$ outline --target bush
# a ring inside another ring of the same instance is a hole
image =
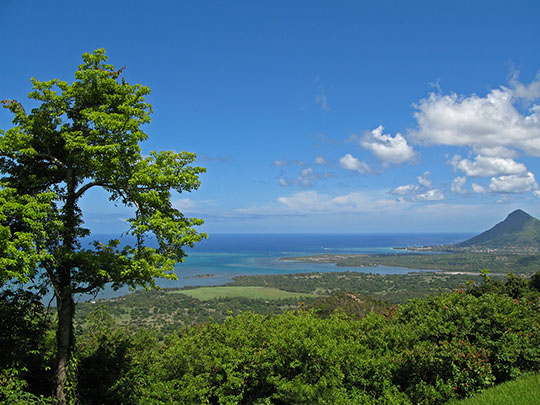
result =
[[[149,403],[278,404],[331,403],[394,404],[442,404],[454,398],[466,397],[495,383],[511,379],[520,374],[540,369],[540,331],[539,296],[527,281],[510,278],[508,282],[492,284],[483,290],[475,289],[474,294],[461,291],[411,301],[395,308],[384,317],[371,312],[360,320],[353,320],[338,312],[321,318],[316,311],[302,311],[266,316],[246,312],[218,323],[213,321],[181,329],[160,342],[148,331],[132,333],[116,328],[106,316],[97,314],[90,332],[81,339],[79,347],[79,389],[83,403],[106,403],[143,404]],[[494,294],[493,287],[503,291]]]

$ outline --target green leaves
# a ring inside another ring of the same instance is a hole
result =
[[[35,274],[38,264],[48,263],[54,260],[47,246],[50,235],[51,229],[59,225],[54,216],[52,205],[55,196],[53,192],[39,194],[35,196],[25,195],[18,195],[14,189],[10,188],[0,189],[0,283],[15,278],[21,282],[26,282]]]

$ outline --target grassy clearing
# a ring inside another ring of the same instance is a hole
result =
[[[177,293],[184,294],[196,299],[203,301],[219,298],[235,298],[239,297],[243,298],[272,300],[292,298],[300,299],[303,297],[320,297],[320,295],[284,291],[279,289],[266,287],[248,286],[221,286],[219,287],[204,287],[192,289],[171,291],[170,293]]]
[[[508,405],[523,405],[540,404],[540,374],[535,374],[526,376],[513,381],[510,381],[489,389],[475,396],[465,400],[452,402],[453,405],[499,405],[503,404]]]

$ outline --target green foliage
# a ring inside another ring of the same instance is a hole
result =
[[[278,299],[285,299],[289,298],[300,299],[304,297],[312,297],[315,295],[309,294],[302,294],[294,293],[273,288],[255,286],[251,287],[245,286],[219,286],[217,287],[204,287],[174,290],[176,293],[185,294],[200,300],[209,300],[217,298],[236,297],[255,299],[273,300]]]
[[[37,248],[37,241],[44,241],[57,224],[53,221],[51,204],[55,197],[55,193],[38,193],[34,195],[19,195],[14,188],[1,188],[0,193],[0,282],[12,279],[16,279],[21,282],[26,282],[35,275],[38,263],[53,260],[51,253]]]
[[[131,330],[143,328],[153,328],[157,330],[160,337],[182,327],[207,322],[212,319],[219,323],[229,316],[246,311],[262,314],[281,313],[293,309],[299,308],[298,298],[274,299],[264,299],[239,297],[216,298],[203,301],[196,299],[184,294],[177,293],[178,290],[140,290],[126,296],[109,300],[101,300],[94,304],[88,303],[78,303],[75,318],[76,332],[80,334],[89,330],[91,325],[87,320],[88,315],[97,309],[95,307],[103,307],[113,318],[118,325],[126,327]],[[307,304],[314,302],[316,298],[302,297],[303,301]]]
[[[454,399],[468,397],[494,384],[540,369],[540,294],[533,287],[535,281],[509,276],[506,282],[487,280],[486,285],[411,301],[393,308],[383,316],[370,312],[359,320],[352,319],[342,311],[322,315],[315,310],[301,310],[275,315],[261,315],[245,312],[218,322],[212,321],[180,329],[160,342],[147,331],[131,333],[114,325],[109,317],[98,311],[87,322],[93,325],[80,341],[79,386],[82,403],[98,403],[106,398],[112,403],[137,404],[155,403],[278,404],[328,403],[397,404],[442,404]],[[338,294],[332,304],[339,302],[347,294]],[[107,374],[96,373],[98,365]],[[497,291],[491,291],[491,285],[496,285]]]
[[[258,286],[271,287],[293,292],[329,295],[341,291],[346,291],[356,295],[369,295],[393,304],[400,303],[405,303],[412,298],[419,298],[429,295],[437,294],[444,291],[448,292],[463,286],[470,281],[480,282],[481,278],[470,275],[447,275],[433,272],[401,275],[397,274],[377,274],[349,271],[345,272],[313,273],[276,275],[244,276],[235,277],[232,286]]]
[[[363,255],[353,254],[331,254],[289,258],[285,259],[303,262],[326,263],[334,263],[340,267],[363,267],[392,266],[412,269],[435,270],[440,270],[459,273],[466,272],[477,273],[484,269],[489,268],[494,273],[505,274],[509,272],[518,272],[522,274],[530,274],[536,272],[540,266],[540,255],[535,250],[531,252],[513,253],[496,252],[488,253],[483,252],[457,251],[453,253],[427,254],[414,253],[392,254]]]
[[[149,378],[149,366],[157,363],[154,355],[159,348],[156,336],[153,332],[141,329],[135,332],[130,332],[125,329],[118,327],[110,315],[102,308],[98,307],[95,311],[88,315],[89,330],[78,342],[77,347],[78,370],[77,375],[77,390],[80,400],[85,404],[118,404],[133,403],[134,399],[140,396],[141,380]],[[127,398],[132,398],[130,403]]]
[[[365,295],[360,295],[358,296],[348,292],[339,291],[328,297],[322,298],[318,300],[310,306],[319,316],[327,317],[336,312],[340,312],[346,315],[352,319],[361,319],[371,312],[382,314],[387,312],[390,308],[390,305],[378,299]]]
[[[385,382],[385,369],[381,367],[383,360],[371,357],[364,346],[352,345],[358,334],[357,325],[344,318],[334,317],[323,320],[311,313],[301,312],[267,317],[246,313],[227,319],[222,325],[211,323],[184,330],[176,336],[171,336],[167,342],[160,370],[160,383],[150,387],[156,402],[163,403],[335,403],[344,403],[359,398],[373,401],[377,397],[398,398],[403,397],[389,384]]]
[[[50,323],[39,296],[28,291],[20,290],[6,290],[0,291],[0,348],[0,370],[3,374],[3,378],[11,383],[14,391],[32,393],[38,395],[50,393],[52,375],[51,371],[52,343],[49,337]]]
[[[37,395],[28,391],[28,383],[23,379],[21,379],[19,370],[12,368],[8,369],[4,369],[0,371],[0,403],[14,405],[43,405],[54,404],[56,403],[53,398],[48,398],[42,395]]]

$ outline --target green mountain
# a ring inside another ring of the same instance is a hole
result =
[[[522,210],[519,209],[509,214],[507,218],[490,229],[464,242],[454,245],[455,247],[464,248],[499,249],[540,249],[540,221]]]

